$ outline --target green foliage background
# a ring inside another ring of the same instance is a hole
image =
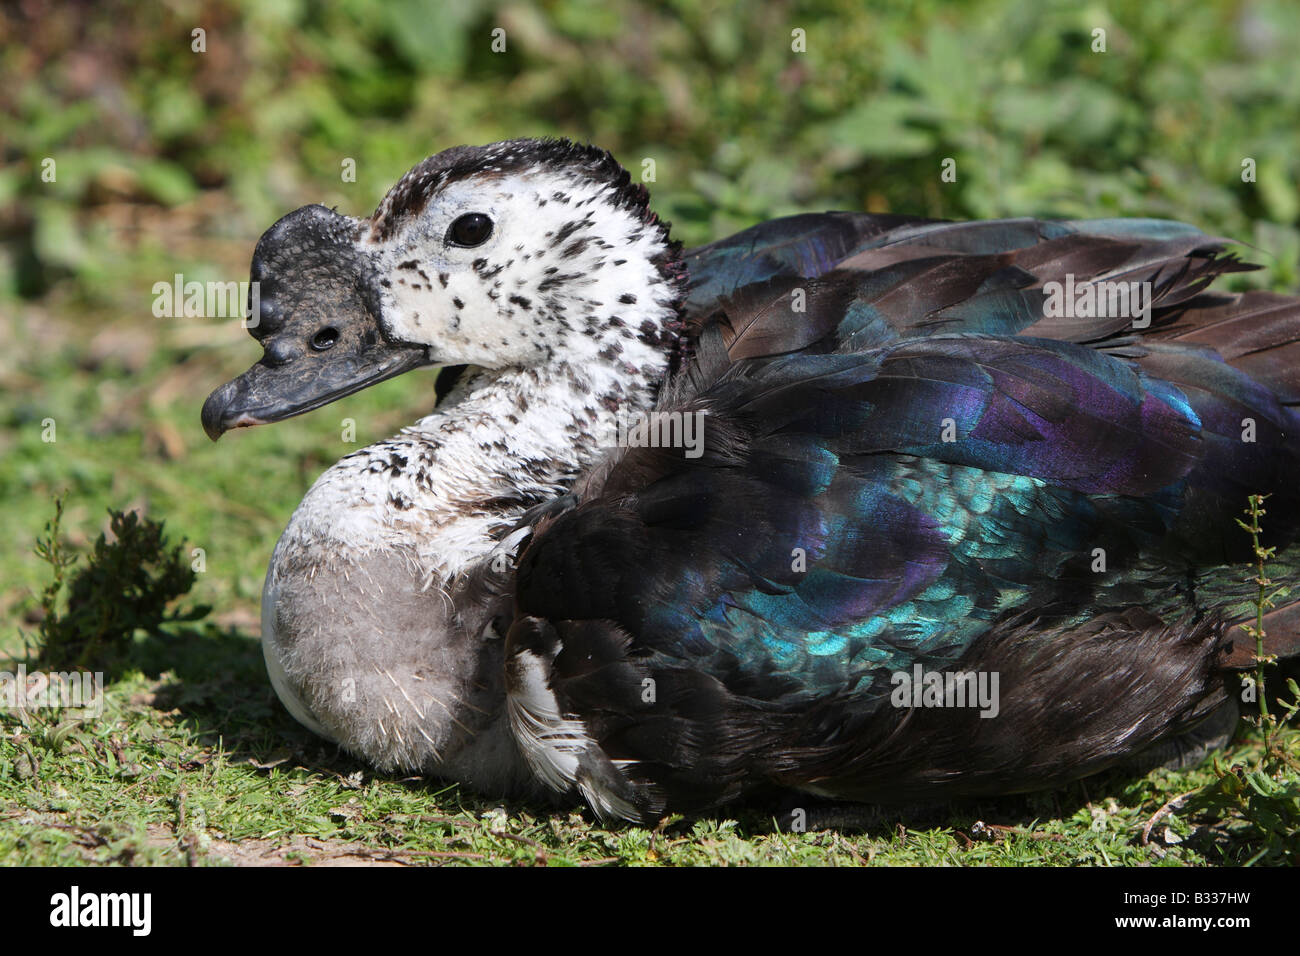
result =
[[[31,548],[61,491],[73,546],[86,546],[106,524],[105,507],[133,507],[161,518],[206,554],[195,597],[214,606],[224,639],[256,656],[257,601],[270,548],[310,481],[351,447],[340,441],[340,420],[353,417],[361,444],[390,434],[431,403],[431,375],[409,375],[287,424],[228,436],[216,447],[202,437],[197,412],[208,391],[259,358],[237,321],[154,318],[151,286],[178,273],[197,281],[244,279],[255,238],[280,215],[311,201],[366,215],[400,174],[426,155],[454,144],[559,134],[608,146],[635,174],[654,159],[653,203],[687,244],[701,243],[773,215],[836,208],[967,218],[1015,216],[1171,216],[1251,245],[1242,254],[1266,267],[1233,282],[1294,291],[1300,284],[1300,7],[1291,0],[1213,0],[1191,4],[1050,0],[729,2],[600,0],[422,2],[418,0],[233,0],[164,2],[21,0],[0,9],[0,500],[0,651],[19,651],[47,576]],[[939,180],[944,158],[956,160],[957,182]],[[1258,181],[1242,182],[1243,159],[1255,160]],[[205,30],[206,52],[192,51],[194,29]],[[495,28],[505,30],[506,51],[492,52]],[[342,180],[344,160],[355,160],[356,182]],[[257,656],[248,657],[248,681],[260,681]],[[1105,30],[1106,52],[1093,52],[1096,29]],[[56,181],[42,180],[45,159],[55,161]],[[794,30],[803,31],[806,52],[791,50]]]
[[[111,302],[139,267],[146,280],[162,264],[123,244],[96,209],[120,200],[182,210],[215,194],[224,201],[222,235],[246,240],[298,202],[321,199],[355,213],[367,210],[413,161],[449,145],[527,135],[565,135],[604,144],[631,167],[648,157],[657,161],[656,204],[677,223],[681,238],[696,243],[773,214],[828,207],[890,210],[949,217],[1150,215],[1183,217],[1279,256],[1277,281],[1294,281],[1300,164],[1300,9],[1285,0],[1186,4],[1039,2],[811,2],[726,3],[559,0],[534,6],[485,0],[311,3],[300,0],[201,3],[34,3],[4,16],[5,169],[0,184],[9,249],[0,281],[8,294],[39,295],[69,277],[89,302]],[[957,160],[958,183],[941,184],[936,172],[944,156]],[[58,162],[58,183],[41,183],[38,162],[47,155]],[[152,253],[166,260],[169,236],[151,230]],[[340,182],[342,158],[357,160],[357,183]],[[1242,158],[1258,161],[1258,182],[1241,182]],[[191,52],[191,29],[205,29],[207,52]],[[505,30],[506,52],[491,52],[491,30]],[[1106,30],[1106,53],[1092,52],[1094,29]],[[806,53],[791,52],[795,29],[805,31]]]

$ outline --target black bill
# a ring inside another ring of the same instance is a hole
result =
[[[358,248],[356,222],[320,206],[306,206],[282,218],[260,238],[252,260],[251,277],[257,285],[256,321],[248,331],[263,344],[264,358],[245,373],[214,391],[207,399],[201,413],[204,430],[214,441],[231,428],[274,422],[313,410],[367,387],[420,366],[434,364],[426,346],[389,341],[380,326],[377,281],[371,259]]]

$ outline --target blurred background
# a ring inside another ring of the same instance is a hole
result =
[[[79,546],[107,525],[106,507],[143,510],[207,555],[195,594],[215,606],[214,622],[254,638],[262,576],[276,537],[314,476],[347,451],[340,422],[354,418],[359,445],[384,437],[431,407],[433,372],[412,374],[291,422],[206,441],[197,416],[206,393],[261,356],[236,319],[155,318],[154,282],[244,280],[257,236],[284,212],[313,201],[365,216],[409,166],[448,145],[557,134],[609,147],[636,176],[654,159],[653,204],[689,246],[776,215],[836,208],[957,218],[1151,216],[1178,218],[1249,245],[1241,254],[1265,267],[1233,284],[1297,291],[1300,254],[1300,6],[1292,0],[1217,0],[1192,5],[984,0],[965,3],[828,1],[741,3],[562,0],[540,3],[399,0],[166,2],[16,0],[0,10],[0,568],[0,650],[12,648],[49,573],[31,551],[58,494],[66,497],[64,532]],[[956,182],[941,180],[941,163],[955,159]]]

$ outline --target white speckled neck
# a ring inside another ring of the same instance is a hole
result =
[[[276,690],[299,722],[386,767],[399,767],[481,781],[531,780],[505,721],[499,640],[493,640],[492,621],[509,611],[510,578],[488,562],[528,509],[564,494],[601,453],[616,417],[650,409],[679,341],[682,269],[663,227],[629,191],[627,180],[586,180],[575,171],[527,167],[510,172],[489,168],[447,183],[414,177],[384,204],[361,242],[378,265],[382,323],[389,341],[421,345],[443,362],[471,366],[437,409],[391,437],[345,456],[321,475],[296,509],[272,556],[263,597],[264,649]],[[491,238],[470,251],[443,242],[448,224],[467,211],[482,213],[494,222]]]

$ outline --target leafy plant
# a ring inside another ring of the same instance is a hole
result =
[[[1252,770],[1236,765],[1224,770],[1215,758],[1214,767],[1217,781],[1203,789],[1196,803],[1219,814],[1225,827],[1246,824],[1263,845],[1245,861],[1248,866],[1261,860],[1295,862],[1300,859],[1300,763],[1288,747],[1288,726],[1300,712],[1300,689],[1293,678],[1285,682],[1292,698],[1278,700],[1285,714],[1280,718],[1269,710],[1266,671],[1276,663],[1276,656],[1263,653],[1266,636],[1264,619],[1268,609],[1289,592],[1289,587],[1275,588],[1265,569],[1277,548],[1261,546],[1264,495],[1251,495],[1245,512],[1250,523],[1238,519],[1238,523],[1251,537],[1255,566],[1252,580],[1257,586],[1255,601],[1255,624],[1242,627],[1256,641],[1256,669],[1251,679],[1259,713],[1250,721],[1261,731],[1264,746]]]
[[[180,545],[169,547],[161,524],[135,513],[110,510],[110,533],[98,535],[85,567],[69,573],[78,556],[69,554],[61,536],[62,498],[56,500],[55,515],[36,545],[36,554],[51,567],[52,579],[40,597],[43,616],[38,627],[37,664],[43,668],[56,671],[77,668],[107,670],[124,655],[137,629],[156,633],[165,622],[197,620],[211,609],[201,605],[184,610],[167,611],[167,606],[191,590],[196,574],[182,558]],[[60,596],[67,589],[66,605],[60,610]]]

